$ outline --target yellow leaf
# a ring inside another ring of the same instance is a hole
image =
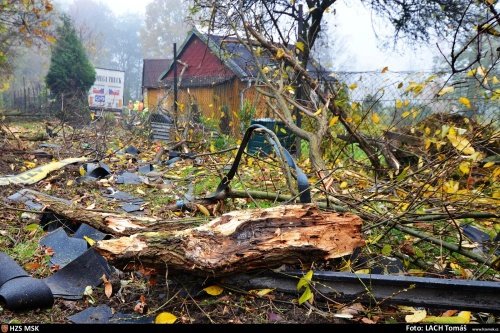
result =
[[[498,76],[493,76],[492,81],[493,84],[497,84],[500,83],[500,80],[496,77]]]
[[[300,51],[300,52],[304,52],[305,46],[305,44],[301,41],[297,42],[295,45],[296,49]]]
[[[397,108],[401,108],[403,107],[403,103],[402,101],[398,99],[398,101],[397,99],[395,103],[396,107]],[[409,113],[408,114],[409,116]]]
[[[340,184],[340,188],[343,189],[347,188],[348,187],[348,183],[345,181],[344,181]]]
[[[410,113],[409,111],[406,111],[402,113],[402,118],[406,118],[407,117],[411,114]]]
[[[361,270],[357,270],[353,273],[358,274],[370,274],[370,269],[359,269]]]
[[[355,111],[359,108],[360,104],[358,102],[354,102],[351,104],[351,108]]]
[[[495,165],[495,162],[488,162],[484,164],[483,167],[483,168],[487,168],[491,167]]]
[[[68,187],[73,185],[74,184],[74,180],[70,179],[71,180],[68,180],[66,185],[68,186]]]
[[[430,148],[432,142],[431,139],[427,138],[426,137],[424,141],[425,145],[425,148],[426,150]]]
[[[137,193],[144,195],[146,194],[142,189],[138,188],[136,190]]]
[[[319,116],[321,114],[322,110],[322,108],[318,108],[316,112],[314,114],[315,116]]]
[[[278,59],[278,60],[284,57],[285,55],[285,51],[281,48],[279,48],[276,54],[276,59]]]
[[[426,310],[414,310],[412,315],[406,315],[405,317],[405,321],[408,323],[416,323],[420,322],[424,319],[425,319],[427,315]]]
[[[470,170],[470,163],[466,161],[462,162],[461,162],[459,166],[459,170],[465,175],[469,174]]]
[[[171,313],[167,312],[163,312],[159,314],[158,314],[155,319],[155,324],[172,324],[176,322],[177,318],[176,316]]]
[[[24,161],[24,165],[29,169],[31,169],[35,167],[36,167],[36,163],[28,161]]]
[[[470,142],[464,137],[454,134],[456,133],[454,129],[455,128],[451,128],[447,136],[450,142],[453,146],[456,149],[461,153],[467,155],[471,155],[475,153],[475,149],[471,146]]]
[[[249,293],[252,294],[262,297],[274,291],[274,289],[261,289],[259,290],[250,290]]]
[[[424,130],[425,135],[428,136],[430,135],[431,131],[432,130],[428,127],[427,126]]]
[[[331,127],[335,125],[338,122],[339,116],[335,116],[331,118],[329,122],[329,126]]]
[[[196,206],[199,210],[201,212],[206,216],[210,216],[210,213],[206,207],[200,204],[196,204]]]
[[[385,73],[389,70],[388,66],[386,66],[382,69],[381,73]]]
[[[357,88],[357,85],[358,84],[354,83],[350,85],[349,88],[349,89],[353,90]]]
[[[377,113],[373,113],[371,117],[373,122],[373,123],[377,124],[380,123],[380,118]]]
[[[87,173],[86,172],[83,166],[80,166],[79,168],[79,172],[81,176],[83,176]]]
[[[263,69],[262,67],[262,72],[265,74],[269,73],[271,69],[267,66],[266,65]]]
[[[446,193],[451,194],[458,192],[459,188],[459,184],[458,182],[453,180],[449,180],[443,184],[443,189]]]
[[[212,296],[216,296],[220,295],[223,291],[224,290],[223,288],[216,285],[212,285],[214,286],[210,286],[203,289],[206,293]]]
[[[469,311],[461,311],[457,316],[445,317],[430,316],[425,318],[421,322],[440,324],[467,324],[470,322],[471,314]]]
[[[91,238],[87,236],[83,236],[83,237],[91,247],[92,246],[97,242],[95,241]]]
[[[450,93],[454,91],[454,87],[452,86],[446,86],[448,87],[443,87],[438,93],[437,95],[440,96],[444,95],[448,93]]]
[[[458,100],[459,102],[465,106],[470,109],[471,108],[471,104],[469,99],[466,97],[460,97]]]

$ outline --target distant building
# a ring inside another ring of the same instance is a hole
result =
[[[165,93],[161,86],[159,79],[160,75],[169,67],[172,61],[171,59],[143,59],[142,87],[142,91],[144,102],[145,107],[148,107],[150,110],[156,107]]]
[[[195,105],[195,111],[207,119],[218,122],[221,129],[229,126],[229,131],[235,134],[239,132],[239,112],[242,108],[245,101],[249,101],[257,110],[256,117],[273,117],[272,111],[268,109],[264,96],[258,93],[255,84],[258,80],[259,71],[257,66],[268,66],[273,70],[276,65],[270,57],[263,52],[258,58],[258,65],[257,64],[251,51],[235,37],[229,37],[203,34],[193,28],[179,49],[177,58],[178,96],[178,103],[182,108]],[[174,67],[172,62],[159,78],[166,90],[165,108],[172,109],[173,104],[173,96],[172,91],[174,75]],[[319,72],[311,65],[309,70],[312,75],[317,74],[324,78],[328,76],[326,72]]]

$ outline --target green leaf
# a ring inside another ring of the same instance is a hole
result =
[[[417,258],[423,258],[425,256],[423,252],[420,248],[416,247],[414,247],[415,254]]]
[[[385,244],[382,249],[381,252],[384,256],[388,256],[390,255],[392,251],[392,247],[388,244]]]
[[[306,302],[307,301],[311,300],[313,298],[313,294],[310,289],[311,288],[307,287],[306,288],[304,292],[300,297],[298,301],[299,305],[300,305]]]
[[[310,270],[301,278],[300,279],[297,285],[297,290],[300,290],[305,286],[309,287],[308,286],[310,283],[312,279],[313,275],[313,271],[311,270]]]
[[[30,231],[35,231],[39,229],[40,229],[40,228],[39,224],[33,223],[34,224],[30,224],[24,227],[24,230],[27,231],[32,232]]]

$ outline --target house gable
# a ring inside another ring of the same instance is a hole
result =
[[[227,67],[221,59],[222,55],[216,55],[212,49],[206,46],[208,45],[194,33],[193,33],[183,47],[178,57],[177,68],[177,75],[181,82],[181,86],[208,86],[218,84],[230,80],[237,75],[228,67]],[[172,65],[163,76],[164,80],[167,84],[173,80],[174,73]]]

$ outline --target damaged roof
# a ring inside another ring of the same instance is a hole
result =
[[[185,86],[199,85],[202,86],[219,84],[236,77],[242,80],[255,79],[258,75],[258,70],[256,62],[252,53],[248,48],[235,37],[206,34],[201,33],[197,29],[193,29],[188,35],[186,39],[179,49],[178,55],[178,59],[183,61],[186,56],[191,62],[186,64],[189,66],[197,65],[193,61],[198,63],[197,70],[193,71],[193,68],[188,68],[180,85]],[[307,69],[314,77],[329,80],[328,71],[313,60],[308,64]],[[159,79],[168,85],[172,79],[173,73],[173,61],[160,76]],[[260,64],[272,65],[273,60],[267,53],[263,53],[257,59]],[[198,38],[203,44],[203,49],[195,45]],[[181,72],[182,64],[178,62],[177,71]],[[194,52],[198,53],[196,57],[186,54]],[[213,58],[217,59],[219,70],[216,70],[217,66]],[[212,73],[208,67],[214,67]]]
[[[145,88],[155,88],[159,87],[161,83],[159,79],[160,75],[164,72],[164,70],[170,66],[172,62],[172,59],[143,59],[142,87]]]

